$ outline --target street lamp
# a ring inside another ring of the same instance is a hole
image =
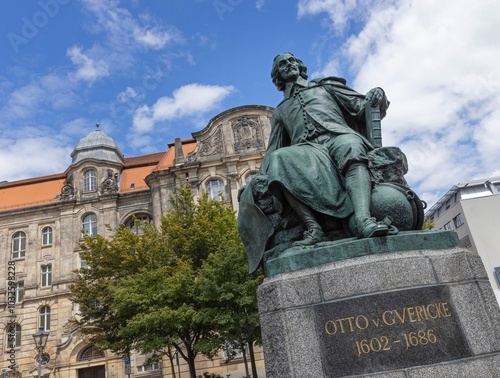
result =
[[[41,371],[42,365],[43,351],[45,348],[47,343],[48,337],[50,332],[44,330],[44,327],[39,327],[39,329],[33,336],[38,352],[38,378],[41,378]]]

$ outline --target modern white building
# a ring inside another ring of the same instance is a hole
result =
[[[492,177],[485,179],[481,179],[458,184],[454,186],[435,204],[425,213],[425,220],[432,219],[436,229],[452,230],[457,232],[461,246],[469,249],[478,253],[483,262],[498,302],[500,303],[500,177]]]

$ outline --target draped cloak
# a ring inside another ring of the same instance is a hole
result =
[[[346,86],[344,79],[330,77],[324,79],[311,81],[299,80],[273,112],[272,124],[268,147],[259,173],[267,174],[270,191],[274,197],[277,209],[281,213],[286,209],[287,205],[282,193],[284,188],[306,205],[317,212],[340,219],[349,217],[353,212],[351,201],[344,188],[344,178],[332,160],[325,146],[314,142],[320,137],[347,134],[357,134],[366,146],[367,151],[373,148],[366,138],[365,117],[364,109],[367,102],[365,96]],[[240,207],[238,219],[238,228],[247,252],[250,273],[256,270],[265,252],[269,238],[273,235],[274,229],[270,221],[254,202],[250,184],[240,196]],[[384,95],[381,108],[381,117],[385,115],[388,102]]]

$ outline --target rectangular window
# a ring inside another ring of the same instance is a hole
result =
[[[80,262],[80,268],[84,269],[88,269],[89,267],[89,266],[86,260],[81,259]]]
[[[472,244],[469,235],[466,235],[466,236],[462,238],[459,240],[461,248],[462,247],[467,248],[472,246]]]
[[[464,223],[461,218],[461,213],[458,214],[458,215],[453,218],[453,221],[455,225],[455,228],[459,228],[460,226],[464,224]]]
[[[500,267],[495,267],[494,270],[495,275],[497,279],[498,283],[500,283]]]
[[[50,227],[45,227],[42,231],[42,245],[44,246],[51,245],[52,243],[52,228]]]
[[[446,230],[451,230],[449,231],[453,230],[453,228],[451,222],[451,221],[447,223],[442,227]]]
[[[239,350],[230,358],[235,359],[243,358],[243,354],[242,350]],[[226,352],[224,349],[223,353],[223,357],[226,361],[230,357]],[[248,358],[249,354],[249,350],[247,345],[246,344],[244,348],[245,350],[245,354]]]
[[[47,264],[49,265],[43,265],[41,268],[41,287],[47,287],[51,286],[52,282],[52,275],[51,264]]]
[[[89,170],[84,173],[83,178],[83,191],[86,192],[91,191],[95,191],[96,189],[96,171],[94,170]]]
[[[7,349],[20,347],[21,341],[21,327],[19,324],[15,324],[9,323],[9,324],[6,329],[7,338],[6,336],[7,344]]]
[[[155,370],[159,370],[159,366],[158,362],[154,362],[154,363],[146,365],[137,366],[137,371],[138,373],[150,371]]]
[[[24,298],[24,283],[23,281],[19,281],[16,283],[15,294],[16,298],[16,303],[22,302]]]

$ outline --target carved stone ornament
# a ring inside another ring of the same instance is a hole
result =
[[[107,173],[107,178],[102,182],[101,187],[101,191],[104,193],[113,193],[118,191],[118,186],[116,178],[112,170],[108,168]]]
[[[198,148],[187,156],[187,161],[194,161],[198,157],[202,157],[223,154],[224,151],[223,136],[221,128],[220,127],[217,131],[203,141],[198,141]]]
[[[74,190],[73,186],[67,183],[67,184],[64,185],[61,190],[61,199],[64,200],[64,199],[68,199],[74,195]]]
[[[257,148],[263,146],[263,140],[261,128],[258,117],[256,116],[242,116],[230,121],[231,123],[235,143],[234,148],[236,152],[252,148]]]

